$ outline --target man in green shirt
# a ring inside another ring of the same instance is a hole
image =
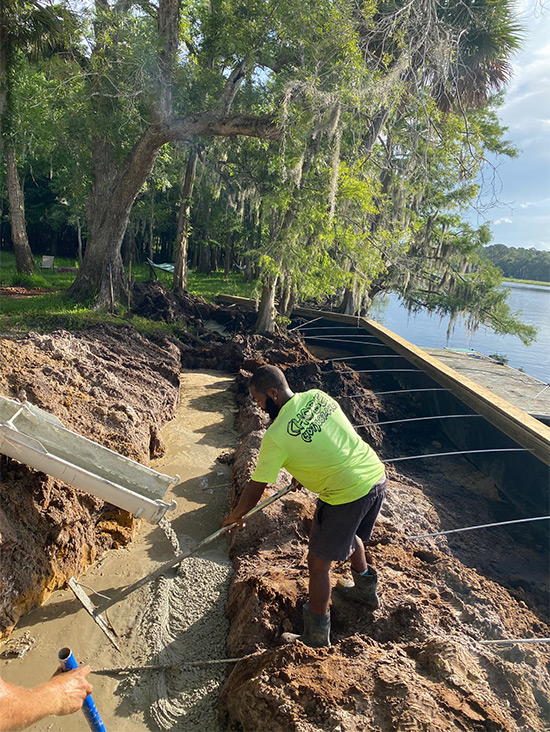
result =
[[[304,632],[300,635],[285,633],[282,640],[289,641],[297,639],[311,646],[330,645],[330,616],[329,607],[331,591],[330,570],[333,561],[350,560],[354,582],[342,582],[336,587],[351,598],[360,601],[370,610],[378,608],[377,573],[367,565],[363,543],[369,539],[386,493],[386,478],[383,464],[370,446],[361,439],[335,400],[320,390],[314,389],[301,393],[292,393],[283,371],[274,366],[262,366],[254,374],[249,385],[249,393],[259,406],[271,416],[272,422],[262,440],[256,469],[246,486],[236,507],[222,525],[237,522],[258,503],[268,483],[275,483],[282,466],[292,474],[297,486],[301,484],[319,496],[309,541],[308,565],[309,569],[309,603],[304,606]]]

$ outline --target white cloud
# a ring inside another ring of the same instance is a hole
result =
[[[512,222],[512,220],[507,218],[501,218],[496,220],[492,223],[495,225],[499,225],[504,223],[509,224],[513,223]]]
[[[519,204],[519,207],[523,209],[536,205],[536,202],[530,201],[528,202],[527,202]]]

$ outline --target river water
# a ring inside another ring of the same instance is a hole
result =
[[[448,339],[447,331],[450,320],[448,316],[442,318],[424,311],[414,314],[409,314],[397,295],[390,294],[376,299],[369,312],[368,316],[417,346],[427,348],[468,348],[487,355],[497,354],[506,358],[509,366],[520,369],[546,383],[550,381],[550,287],[512,283],[502,285],[510,290],[508,302],[513,312],[522,312],[519,319],[524,323],[535,326],[538,330],[537,338],[531,345],[525,346],[518,337],[507,335],[499,335],[483,325],[474,333],[469,333],[463,320],[458,318]]]

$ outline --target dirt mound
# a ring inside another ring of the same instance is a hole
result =
[[[180,363],[179,351],[170,341],[145,339],[130,326],[95,326],[81,333],[57,332],[47,335],[32,333],[21,339],[0,338],[0,394],[32,403],[56,415],[65,426],[128,457],[146,463],[150,457],[162,453],[159,431],[162,424],[173,416],[178,398]],[[125,512],[4,456],[0,457],[0,637],[7,635],[21,615],[41,603],[57,587],[63,585],[70,576],[77,575],[104,551],[130,541],[135,527],[135,520]]]
[[[132,288],[131,299],[132,313],[155,320],[171,323],[181,323],[201,331],[207,322],[216,323],[229,333],[251,331],[256,317],[254,313],[243,311],[235,308],[219,306],[206,302],[202,297],[193,297],[185,293],[168,290],[159,280],[153,280],[143,283],[135,283]]]
[[[168,290],[158,279],[142,283],[135,283],[132,288],[131,299],[132,310],[135,314],[155,320],[171,323],[177,322],[194,323],[209,319],[211,312],[217,308],[208,304],[201,298],[194,298],[184,293]]]
[[[388,465],[389,493],[367,552],[380,577],[381,608],[372,614],[334,592],[332,600],[332,648],[280,647],[278,637],[286,630],[302,631],[302,607],[307,598],[307,540],[314,508],[314,498],[303,490],[267,508],[236,535],[231,549],[236,571],[227,606],[231,625],[228,641],[229,656],[253,654],[236,665],[223,690],[221,705],[231,729],[310,732],[333,730],[480,730],[538,732],[547,729],[550,693],[550,655],[545,644],[501,646],[482,645],[479,641],[504,638],[549,637],[549,627],[536,586],[535,554],[527,547],[516,544],[510,535],[470,535],[466,551],[464,539],[411,541],[406,536],[437,531],[450,511],[460,516],[460,525],[465,525],[471,508],[478,521],[492,502],[479,495],[467,495],[478,478],[473,468],[458,459],[449,467],[417,467],[405,475]],[[352,421],[374,421],[388,412],[358,376],[314,361],[286,370],[292,389],[319,386],[337,397]],[[243,377],[238,386],[240,444],[233,459],[235,502],[252,470],[267,421],[246,396]],[[527,573],[532,569],[530,592],[495,582],[495,562],[519,556]],[[385,438],[382,444],[376,427],[365,438],[384,453],[395,454],[399,441]],[[333,582],[348,575],[348,566],[338,563],[333,566]],[[437,489],[440,495],[437,505],[428,496]],[[348,398],[364,389],[365,399]],[[454,500],[463,497],[464,514]],[[548,578],[540,588],[547,595]],[[440,494],[445,486],[447,503]],[[288,476],[280,476],[281,487]]]

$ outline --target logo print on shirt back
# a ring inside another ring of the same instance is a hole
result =
[[[316,393],[297,414],[297,416],[288,421],[287,428],[287,433],[291,436],[296,437],[300,436],[304,441],[310,443],[315,433],[320,432],[323,425],[331,414],[336,410],[337,404],[331,401],[322,394]]]

